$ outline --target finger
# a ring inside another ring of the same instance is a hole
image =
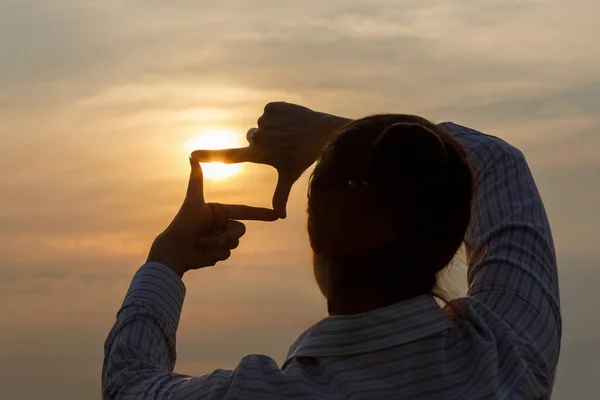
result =
[[[247,141],[252,144],[253,142],[253,137],[254,133],[259,129],[252,127],[254,128],[251,128],[247,131],[246,136]]]
[[[289,105],[288,103],[281,101],[277,101],[275,102],[271,102],[265,105],[263,114],[275,114],[284,111]]]
[[[208,257],[213,259],[217,261],[223,261],[227,259],[231,256],[231,252],[229,249],[221,248],[216,248],[214,249],[204,250],[205,253]]]
[[[257,121],[258,130],[259,129],[266,129],[275,127],[276,123],[276,119],[275,121],[272,116],[268,116],[264,113]]]
[[[226,228],[224,232],[220,236],[221,238],[226,240],[231,239],[239,239],[245,234],[246,230],[246,226],[241,222],[233,220],[229,220]]]
[[[235,239],[230,239],[225,243],[225,247],[231,250],[236,249],[239,245],[239,238],[233,238]]]
[[[211,227],[211,232],[213,235],[217,235],[221,234],[225,231],[227,227],[227,223],[229,219],[218,203],[209,203],[208,206],[212,211],[213,215]]]
[[[273,208],[275,212],[279,218],[285,219],[287,215],[286,207],[287,203],[292,187],[296,180],[292,175],[285,173],[279,172],[278,179],[273,198],[272,202]]]
[[[223,239],[218,236],[207,236],[205,237],[201,237],[197,239],[197,244],[202,248],[206,249],[210,248],[223,247],[223,245],[226,241],[226,239]]]
[[[190,177],[186,197],[187,199],[191,199],[204,204],[203,181],[203,175],[201,167],[199,162],[192,157],[188,160],[190,161],[191,169]]]
[[[197,245],[203,249],[209,249],[220,248],[233,250],[239,246],[239,238],[229,238],[217,236],[213,236],[209,237],[202,237],[197,240]]]
[[[272,221],[279,219],[277,213],[272,209],[242,205],[218,204],[219,207],[229,219],[238,220]]]
[[[196,262],[197,266],[195,269],[213,266],[219,261],[212,257],[212,254],[210,254],[204,249],[198,248],[197,258]]]
[[[244,147],[242,148],[236,148],[216,150],[197,150],[192,152],[192,157],[201,162],[217,162],[230,163],[253,162],[258,162],[258,156],[251,147]]]

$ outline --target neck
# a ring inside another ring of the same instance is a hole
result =
[[[351,297],[332,294],[327,298],[328,312],[330,316],[351,315],[365,313],[377,309],[386,307],[399,302],[424,294],[407,291],[400,291],[387,294],[379,292],[357,295],[356,294]]]

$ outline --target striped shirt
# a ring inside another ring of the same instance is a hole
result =
[[[140,400],[250,399],[542,399],[550,397],[560,348],[561,326],[555,253],[549,225],[541,199],[525,159],[519,150],[498,138],[451,123],[443,123],[444,127],[456,136],[466,149],[477,176],[472,221],[467,233],[468,291],[468,295],[440,308],[432,296],[424,295],[383,308],[356,315],[327,317],[299,335],[281,366],[268,356],[251,354],[242,358],[235,370],[218,370],[206,375],[192,377],[173,373],[176,358],[175,339],[185,293],[183,282],[163,264],[147,263],[135,275],[113,328],[106,339],[102,378],[104,399]]]

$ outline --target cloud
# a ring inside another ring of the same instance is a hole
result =
[[[25,101],[47,107],[60,101],[135,82],[165,81],[166,75],[200,87],[206,86],[197,80],[236,81],[263,90],[267,87],[305,92],[315,99],[329,90],[339,89],[341,99],[350,94],[368,91],[374,97],[384,97],[378,106],[392,101],[404,105],[402,93],[423,91],[424,86],[438,88],[435,92],[438,97],[460,84],[468,91],[487,83],[488,96],[517,81],[526,91],[549,83],[548,78],[564,71],[564,65],[553,64],[543,57],[565,54],[561,50],[568,45],[572,57],[593,57],[595,52],[566,42],[592,23],[586,17],[560,18],[557,22],[571,29],[572,34],[554,38],[549,44],[547,19],[559,16],[562,9],[556,2],[544,3],[536,1],[478,1],[458,4],[436,1],[406,2],[402,8],[389,1],[318,4],[310,14],[306,12],[308,4],[284,5],[264,1],[246,9],[243,16],[237,12],[242,2],[224,2],[220,7],[178,2],[168,5],[133,2],[90,7],[75,6],[71,1],[61,1],[59,6],[45,6],[35,9],[12,6],[4,17],[14,33],[27,39],[12,53],[6,51],[5,73],[0,76],[18,85],[13,102]],[[417,101],[430,105],[432,89],[426,95]],[[41,88],[52,96],[39,96]],[[549,46],[561,46],[560,50],[550,51]],[[489,80],[498,82],[495,88],[489,86]],[[556,62],[564,60],[565,56],[553,57]],[[525,58],[524,50],[536,56]],[[473,104],[482,99],[471,96]],[[36,58],[29,60],[21,59],[26,55]],[[584,70],[587,64],[583,63],[577,67]],[[25,64],[34,70],[22,69]]]

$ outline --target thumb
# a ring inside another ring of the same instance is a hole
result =
[[[203,173],[199,161],[192,157],[189,158],[191,168],[191,172],[186,196],[186,199],[196,202],[196,203],[205,204],[203,189]]]
[[[295,182],[297,178],[293,175],[289,173],[282,171],[278,171],[278,179],[273,198],[272,202],[273,208],[279,217],[283,219],[287,216],[286,206],[292,187]]]

